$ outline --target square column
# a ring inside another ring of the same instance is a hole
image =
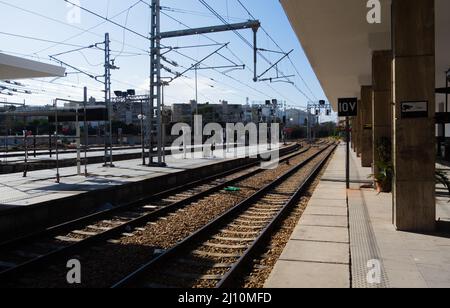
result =
[[[392,125],[393,119],[392,115],[393,111],[392,96],[392,50],[386,50],[384,51],[374,51],[372,60],[373,88],[373,103],[372,107],[373,111],[373,161],[374,171],[376,174],[376,163],[379,159],[377,151],[377,146],[383,138],[385,138],[392,143]]]
[[[435,0],[392,0],[393,66],[393,100],[395,104],[393,128],[393,149],[395,178],[394,183],[394,220],[397,229],[402,231],[419,232],[427,232],[434,231],[436,226],[435,169],[435,104]],[[409,112],[414,106],[421,107],[428,107],[428,112]],[[404,108],[402,112],[402,103]]]
[[[352,127],[351,136],[351,147],[354,152],[356,152],[356,122],[355,118],[352,118],[350,121],[351,129]]]
[[[353,147],[355,153],[357,154],[358,152],[359,130],[359,125],[358,116],[356,116],[352,118],[352,132],[353,138],[352,136],[354,146]],[[358,112],[359,114],[359,109]]]
[[[361,157],[362,151],[362,113],[361,108],[358,108],[358,114],[356,118],[357,122],[357,141],[356,145],[357,145],[356,149],[356,153],[358,157]],[[358,101],[358,106],[361,106],[361,100]]]
[[[372,131],[372,107],[373,93],[372,86],[362,86],[361,89],[361,106],[360,104],[361,112],[361,123],[360,127],[361,131],[361,155],[362,167],[372,167],[373,157],[373,145],[372,138],[373,140]]]

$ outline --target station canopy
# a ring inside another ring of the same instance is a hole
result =
[[[372,52],[378,50],[391,50],[391,0],[380,0],[382,24],[369,24],[366,17],[369,11],[366,0],[280,0],[287,15],[326,94],[336,111],[338,97],[360,97],[361,86],[372,84]],[[450,67],[450,0],[435,0],[436,6],[436,88],[445,87],[445,73]]]
[[[13,80],[33,78],[56,77],[65,77],[65,68],[63,67],[48,64],[31,60],[0,53],[0,80]]]

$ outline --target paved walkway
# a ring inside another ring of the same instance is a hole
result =
[[[268,288],[286,287],[341,288],[377,288],[450,287],[450,235],[424,235],[396,231],[392,224],[392,194],[378,194],[364,185],[370,172],[370,168],[361,168],[360,160],[352,153],[352,179],[355,183],[348,192],[348,204],[344,180],[345,172],[345,145],[340,145],[315,192],[300,222],[266,284]],[[448,212],[448,203],[438,202],[438,216]]]
[[[55,182],[57,170],[53,169],[29,172],[27,177],[23,178],[23,173],[0,175],[0,210],[20,206],[27,206],[47,201],[54,200],[94,190],[100,189],[114,185],[122,185],[127,183],[136,182],[151,178],[158,177],[185,170],[218,163],[225,160],[234,159],[233,149],[230,149],[226,159],[218,157],[203,158],[202,153],[196,153],[195,158],[191,158],[189,153],[187,159],[178,158],[171,156],[166,157],[167,168],[143,167],[141,159],[115,162],[115,168],[106,168],[99,164],[88,165],[89,177],[80,176],[76,174],[76,167],[60,168],[61,182],[59,185]],[[236,149],[237,157],[244,157],[244,147]],[[253,154],[257,152],[256,147],[251,147],[248,153]],[[217,157],[221,154],[216,151]],[[82,172],[84,172],[84,166],[82,166]]]

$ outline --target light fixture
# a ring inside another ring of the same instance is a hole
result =
[[[114,91],[114,94],[118,97],[123,97],[123,92],[121,91]]]

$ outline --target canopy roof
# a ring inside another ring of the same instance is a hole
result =
[[[48,77],[65,77],[65,68],[31,60],[0,53],[0,80],[12,80],[33,78]]]

